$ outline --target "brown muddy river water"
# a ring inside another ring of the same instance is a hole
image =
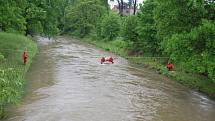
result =
[[[26,77],[28,81],[26,89],[26,94],[21,104],[10,109],[8,119],[5,121],[215,121],[215,102],[202,94],[191,90],[154,72],[137,66],[130,63],[124,59],[103,51],[92,46],[67,38],[60,37],[54,41],[43,38],[39,38],[38,40],[40,51],[33,63]],[[114,64],[100,64],[97,58],[104,56],[108,56],[111,55],[116,58],[117,58]]]

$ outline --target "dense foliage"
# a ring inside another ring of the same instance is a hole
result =
[[[215,82],[215,31],[215,23],[211,21],[204,20],[201,25],[195,28],[193,28],[190,32],[186,32],[178,34],[174,34],[171,38],[166,41],[165,49],[164,49],[168,54],[172,60],[181,64],[188,70],[195,72],[201,73],[206,75],[210,78]]]
[[[214,46],[215,38],[214,19],[212,20],[214,13],[215,7],[214,8],[215,2],[213,1],[210,2],[205,0],[179,0],[181,1],[170,0],[166,1],[162,0],[157,0],[158,6],[154,12],[154,17],[156,25],[157,33],[157,39],[161,40],[161,45],[162,51],[165,55],[169,56],[171,60],[183,67],[187,71],[200,73],[204,75],[209,77],[211,80],[215,80],[214,75],[215,68],[214,61],[215,56],[214,54],[215,50]]]
[[[130,44],[129,49],[133,49],[132,50],[134,53],[141,52],[145,49],[143,48],[139,47],[143,45],[141,43],[140,45],[140,40],[138,30],[137,32],[137,27],[139,22],[137,16],[129,16],[125,18],[124,19],[122,27],[122,35],[124,38],[126,42],[127,40]]]
[[[123,5],[125,1],[121,0],[115,0],[118,4],[120,9],[118,13],[112,13],[109,8],[108,4],[108,0],[0,0],[0,31],[34,35],[38,34],[45,35],[50,37],[61,33],[74,35],[80,37],[86,37],[93,36],[94,39],[97,39],[97,43],[110,43],[110,47],[106,50],[110,49],[124,53],[137,56],[157,56],[166,57],[173,63],[177,66],[185,73],[202,75],[210,80],[214,85],[215,81],[215,0],[144,0],[143,4],[136,10],[139,11],[137,15],[123,16]],[[13,98],[6,98],[6,94],[13,95],[17,95],[13,92],[19,85],[11,88],[6,88],[0,92],[0,96],[4,97],[0,102],[1,110],[3,105],[13,102]],[[14,71],[14,69],[0,70],[0,85],[3,87],[7,87],[7,81],[16,75],[9,76],[5,73],[10,73]],[[5,44],[0,43],[0,47],[17,49],[13,41],[9,41]],[[8,58],[8,53],[0,50],[0,62],[4,62],[4,60]],[[137,7],[136,0],[128,0],[129,7]],[[8,93],[1,93],[7,89],[8,89]],[[117,47],[121,49],[113,49],[113,47]],[[17,77],[18,81],[21,78]],[[2,103],[6,100],[6,103]]]
[[[77,1],[75,5],[73,5],[69,6],[66,10],[66,26],[65,31],[68,32],[73,32],[75,35],[83,37],[84,36],[89,34],[94,30],[96,26],[98,21],[102,15],[105,11],[105,9],[102,5],[100,1],[96,0],[90,0],[92,1],[84,0],[82,1]]]
[[[0,30],[8,32],[12,32],[24,34],[28,34],[32,35],[39,34],[49,36],[58,35],[59,31],[64,29],[64,20],[62,16],[64,16],[65,12],[65,7],[70,3],[72,3],[72,0],[21,0],[0,0],[1,5],[0,8]]]
[[[97,29],[92,29],[93,31],[89,32],[88,35],[91,33],[96,33],[98,40],[106,40],[112,41],[119,38],[123,38],[119,41],[123,40],[129,44],[126,44],[128,48],[126,49],[129,54],[144,56],[161,56],[168,57],[170,62],[172,62],[188,73],[193,73],[203,75],[214,81],[215,71],[214,59],[215,47],[214,43],[215,41],[215,32],[214,28],[215,16],[215,2],[212,0],[145,0],[143,4],[140,6],[138,15],[132,16],[125,16],[121,17],[122,11],[119,10],[119,13],[118,17],[110,12],[104,13],[99,16],[97,24],[91,25]],[[118,4],[122,6],[121,0],[117,0]],[[72,30],[79,30],[76,28]],[[129,3],[131,6],[131,1]]]
[[[215,42],[215,31],[214,27],[215,23],[215,2],[212,0],[145,0],[143,4],[140,7],[140,11],[137,16],[120,17],[121,27],[116,26],[114,27],[121,28],[121,34],[117,36],[122,38],[129,43],[129,51],[134,55],[139,55],[162,56],[169,57],[169,61],[170,61],[178,65],[182,69],[187,72],[191,73],[195,73],[203,75],[207,77],[211,80],[215,81]],[[111,23],[105,26],[100,26],[101,30],[102,29],[107,26],[113,25]],[[109,19],[104,17],[102,24]],[[104,36],[108,37],[107,32]],[[110,41],[113,40],[111,37]]]
[[[112,40],[116,38],[117,37],[118,37],[120,30],[120,20],[119,16],[113,13],[109,13],[111,14],[106,14],[108,15],[104,16],[101,22],[99,28],[100,26],[101,32],[101,38],[105,39],[106,40]]]
[[[138,15],[139,21],[140,21],[138,25],[137,26],[137,31],[139,35],[141,47],[142,49],[143,47],[144,53],[150,53],[154,56],[161,54],[160,53],[160,43],[159,39],[156,38],[157,30],[155,23],[154,16],[154,11],[157,6],[157,2],[156,4],[155,0],[148,0],[144,2],[144,5],[141,5],[140,8],[141,12]]]

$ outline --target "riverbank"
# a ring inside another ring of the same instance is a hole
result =
[[[0,87],[1,85],[0,94],[0,118],[2,118],[6,115],[4,113],[6,107],[12,104],[16,104],[20,101],[22,96],[24,92],[25,82],[25,75],[29,67],[32,62],[33,57],[36,55],[37,51],[37,44],[30,39],[22,35],[7,33],[0,32]],[[27,63],[25,66],[23,63],[23,59],[22,57],[24,50],[25,47],[27,50]]]
[[[102,41],[98,41],[94,39],[88,38],[77,38],[84,42],[90,43],[91,44],[95,46],[111,52],[121,56],[128,59],[130,61],[134,63],[153,70],[160,74],[162,74],[172,79],[185,86],[197,91],[202,92],[206,94],[212,98],[215,99],[215,83],[211,82],[213,81],[209,79],[205,76],[193,73],[188,73],[179,65],[175,65],[174,70],[175,71],[167,71],[165,65],[168,60],[165,58],[160,57],[160,58],[149,57],[139,56],[132,56],[128,55],[127,48],[127,43],[124,41],[120,40],[108,41],[109,42]]]

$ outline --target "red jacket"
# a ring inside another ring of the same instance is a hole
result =
[[[173,64],[169,63],[166,65],[166,67],[169,71],[173,70],[174,66]]]

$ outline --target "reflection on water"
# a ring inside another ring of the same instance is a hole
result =
[[[97,49],[74,40],[70,40],[60,37],[55,41],[42,38],[39,38],[40,49],[40,53],[34,62],[27,76],[28,83],[27,88],[27,93],[21,105],[15,107],[9,110],[11,113],[7,121],[214,121],[215,117],[215,103],[203,95],[192,91],[184,87],[179,84],[153,72],[136,66],[119,57],[116,59],[115,64],[106,64],[102,65],[98,62],[98,58],[110,54],[101,50]]]

